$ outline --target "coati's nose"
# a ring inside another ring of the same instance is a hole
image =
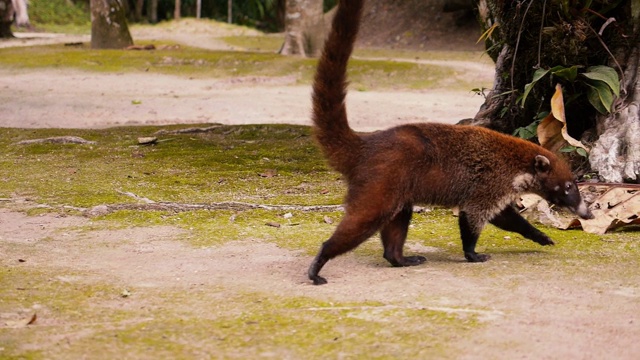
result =
[[[592,219],[596,217],[593,214],[584,202],[585,201],[581,201],[575,212],[577,215],[584,219]]]

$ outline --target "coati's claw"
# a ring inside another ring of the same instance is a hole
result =
[[[555,244],[552,239],[549,239],[551,238],[545,236],[545,237],[538,240],[536,242],[543,246],[546,246],[555,245]]]
[[[314,285],[322,285],[327,284],[327,280],[323,277],[317,275],[313,277],[310,276],[310,278],[313,282]]]
[[[466,254],[465,252],[465,257],[468,262],[485,262],[491,258],[491,256],[487,254],[480,254],[473,252],[474,253],[467,252]]]
[[[405,257],[402,266],[414,266],[422,264],[422,263],[426,262],[426,258],[423,256],[407,256],[409,257]]]

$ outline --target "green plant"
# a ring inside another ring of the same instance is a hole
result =
[[[582,67],[578,65],[574,65],[570,67],[558,66],[548,69],[539,69],[535,71],[531,82],[525,85],[523,94],[519,101],[523,107],[529,94],[535,85],[548,74],[572,85],[575,90],[573,95],[569,97],[570,101],[582,96],[586,96],[589,102],[596,110],[602,114],[610,113],[613,102],[614,96],[619,96],[620,82],[616,71],[611,67],[602,65],[589,67],[583,74],[577,71]]]
[[[83,3],[79,3],[75,4],[65,0],[31,0],[29,3],[29,15],[32,22],[36,24],[76,25],[84,25],[91,21],[87,5]]]

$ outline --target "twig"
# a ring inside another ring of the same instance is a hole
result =
[[[625,84],[625,80],[624,73],[621,66],[620,65],[615,57],[611,52],[608,47],[604,42],[601,37],[589,23],[585,21],[585,23],[594,34],[599,41],[603,47],[607,52],[617,67],[620,73],[620,82],[621,84]],[[621,91],[623,91],[626,95],[626,89],[625,87],[621,87]]]
[[[59,136],[57,137],[52,137],[40,139],[24,140],[17,143],[19,145],[35,144],[42,143],[65,144],[98,144],[94,141],[88,141],[80,137],[74,136]]]
[[[143,204],[117,204],[99,205],[83,211],[84,215],[91,216],[105,215],[116,211],[125,210],[154,211],[163,211],[180,212],[204,210],[231,210],[235,211],[258,210],[281,211],[301,211],[305,212],[322,211],[343,211],[343,205],[315,205],[311,206],[289,205],[266,205],[236,202],[222,202],[206,204],[191,204],[167,202],[154,202]]]
[[[119,194],[131,197],[135,199],[143,202],[148,204],[153,203],[155,203],[155,201],[149,199],[135,194],[130,192],[125,192],[117,190],[115,191],[119,193]]]
[[[524,23],[526,19],[526,16],[534,0],[531,0],[528,5],[523,16],[522,22],[521,22],[515,47],[514,52],[510,74],[511,84],[511,90],[515,90],[514,81],[515,61],[516,61],[519,44],[522,34],[522,30]]]
[[[202,128],[194,128],[196,127],[174,130],[161,130],[157,131],[154,135],[173,135],[191,133],[197,133],[208,132],[216,129],[222,127],[222,125],[220,124],[216,124],[211,126]]]
[[[546,8],[546,0],[544,0],[543,5],[542,13],[540,30],[539,34],[538,55],[538,60],[536,68],[540,68],[541,66],[541,49],[542,35],[544,27],[544,23]]]

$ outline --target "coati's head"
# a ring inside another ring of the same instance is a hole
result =
[[[584,219],[593,219],[594,217],[583,200],[577,187],[574,176],[567,165],[560,161],[554,161],[553,167],[548,157],[538,154],[535,158],[534,168],[540,185],[539,194],[547,200],[556,205],[567,208],[579,216]]]

